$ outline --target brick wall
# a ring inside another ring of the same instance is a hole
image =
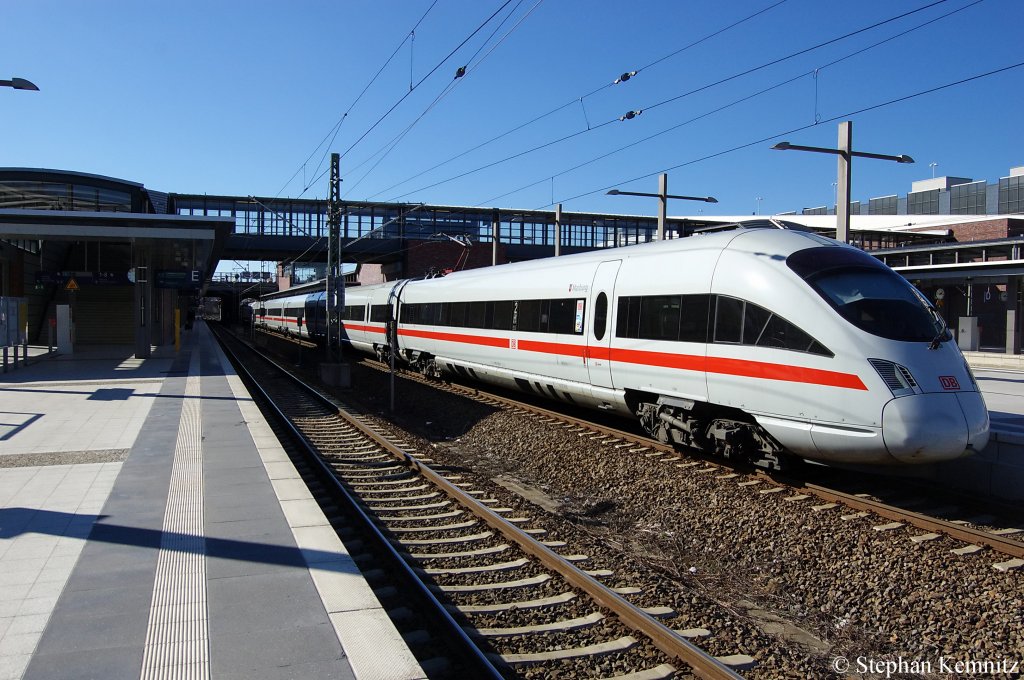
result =
[[[1024,219],[1012,218],[997,218],[988,220],[980,220],[973,222],[951,225],[950,228],[956,241],[963,242],[997,239],[1024,235]]]
[[[476,243],[469,248],[467,254],[465,248],[459,244],[450,241],[442,242],[420,241],[413,242],[406,254],[404,277],[412,277],[423,276],[432,270],[442,272],[446,270],[469,269],[492,266],[492,243]],[[507,262],[504,244],[498,244],[497,263]],[[465,257],[464,264],[460,264],[460,258]]]

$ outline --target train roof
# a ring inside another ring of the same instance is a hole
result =
[[[774,234],[790,234],[790,238],[795,237],[793,250],[799,249],[798,243],[814,242],[803,246],[822,245],[843,246],[838,241],[819,235],[799,224],[785,222],[772,218],[765,218],[707,228],[690,236],[621,247],[532,260],[497,266],[504,267],[513,267],[520,271],[541,270],[557,264],[570,264],[619,259],[670,251],[707,248],[712,249],[722,249],[739,237],[757,233],[764,235],[756,239],[765,242],[780,240]],[[445,278],[455,277],[459,279],[488,276],[493,272],[493,268],[483,267],[448,274]]]
[[[292,297],[298,295],[304,295],[321,292],[326,292],[326,279],[320,279],[309,283],[295,286],[279,291],[263,295],[258,299],[265,300],[271,300],[281,298]]]

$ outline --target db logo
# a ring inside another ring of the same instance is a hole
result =
[[[951,376],[940,376],[940,382],[944,390],[959,390],[960,388],[959,384],[955,377]]]

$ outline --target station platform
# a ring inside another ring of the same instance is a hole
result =
[[[106,348],[43,358],[0,377],[0,680],[82,678],[422,678],[426,676],[399,635],[204,324],[198,322],[177,352],[163,350],[144,360],[130,359],[132,348]]]

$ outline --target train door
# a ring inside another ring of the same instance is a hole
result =
[[[587,359],[590,381],[595,388],[612,388],[613,384],[611,371],[610,348],[613,335],[612,319],[615,282],[622,260],[615,260],[600,263],[595,274],[590,292],[587,328]]]

